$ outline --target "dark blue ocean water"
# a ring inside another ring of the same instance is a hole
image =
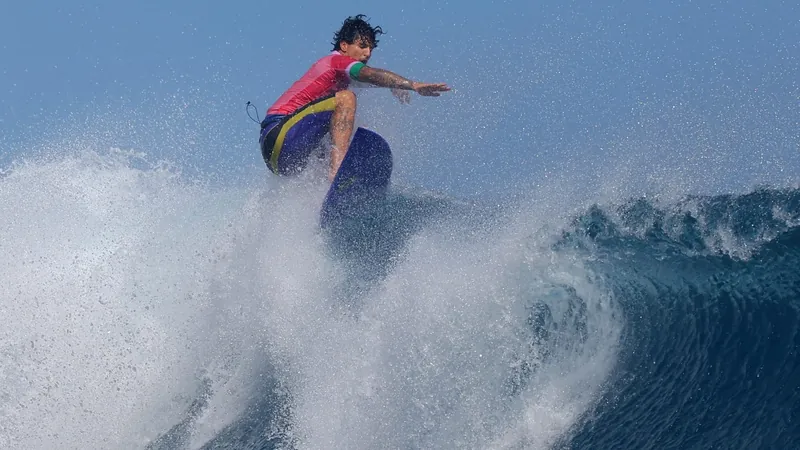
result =
[[[620,360],[602,401],[564,445],[569,448],[794,448],[800,437],[800,361],[797,354],[800,342],[800,251],[800,190],[762,190],[743,195],[694,199],[697,206],[692,212],[681,210],[665,212],[640,199],[620,208],[620,222],[611,222],[600,208],[587,213],[562,244],[569,245],[585,236],[590,237],[597,268],[612,280],[628,320]],[[714,247],[724,233],[725,238],[736,241],[743,254],[731,255]]]

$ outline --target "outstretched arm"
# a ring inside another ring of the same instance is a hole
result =
[[[440,96],[439,92],[449,91],[450,89],[445,83],[421,83],[412,81],[388,70],[365,66],[358,72],[358,80],[372,84],[377,86],[395,89],[412,90],[423,96]]]
[[[409,90],[413,90],[413,81],[387,70],[365,66],[358,72],[358,80],[382,87]]]

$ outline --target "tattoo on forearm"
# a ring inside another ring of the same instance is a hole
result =
[[[413,90],[413,82],[401,76],[387,70],[375,68],[370,68],[367,79],[365,80],[374,84],[391,88],[396,88],[409,90]]]

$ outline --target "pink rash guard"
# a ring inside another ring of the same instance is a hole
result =
[[[334,52],[316,61],[307,72],[288,89],[267,111],[267,115],[288,115],[293,113],[298,109],[318,99],[345,89],[349,86],[351,80],[357,80],[358,74],[364,66],[362,62],[335,51]]]

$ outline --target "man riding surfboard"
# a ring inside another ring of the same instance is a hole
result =
[[[277,174],[289,174],[303,167],[312,151],[318,146],[327,132],[331,135],[329,180],[333,180],[348,149],[353,132],[357,104],[355,95],[350,88],[353,81],[391,89],[394,95],[403,103],[408,103],[410,90],[424,96],[436,96],[451,89],[444,83],[426,83],[416,82],[384,69],[367,66],[368,61],[378,42],[377,36],[384,33],[380,26],[372,27],[364,18],[364,14],[346,18],[338,32],[334,35],[332,52],[316,61],[306,73],[299,79],[269,108],[261,125],[260,143],[262,155],[270,170]]]

